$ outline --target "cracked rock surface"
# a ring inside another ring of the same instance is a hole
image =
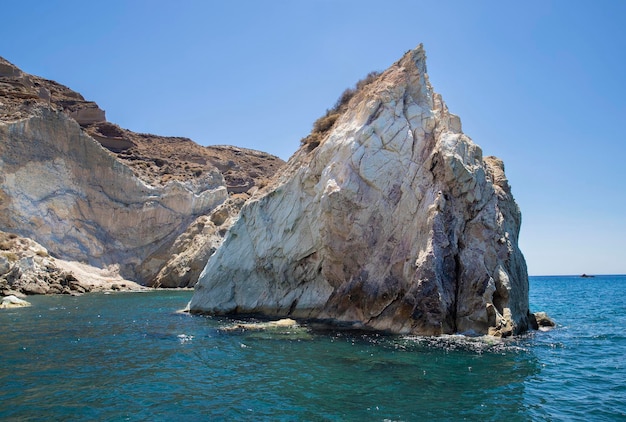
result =
[[[312,318],[390,332],[435,335],[457,332],[506,336],[528,329],[528,280],[525,261],[517,245],[521,217],[499,159],[482,155],[481,149],[462,132],[460,118],[450,113],[440,96],[434,93],[427,76],[424,50],[420,45],[355,94],[320,142],[301,146],[275,181],[243,206],[241,214],[203,270],[190,305],[190,312],[215,314],[256,313],[277,317]]]

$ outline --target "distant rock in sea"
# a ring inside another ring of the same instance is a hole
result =
[[[240,217],[230,229],[222,246],[212,255],[202,273],[189,307],[192,313],[227,314],[262,314],[275,317],[310,318],[388,332],[427,335],[466,333],[505,336],[525,331],[529,326],[528,281],[525,260],[517,245],[521,216],[504,173],[504,163],[495,157],[483,157],[481,149],[462,132],[460,118],[449,112],[440,95],[433,91],[426,73],[426,57],[421,45],[381,74],[372,73],[354,89],[346,91],[336,106],[316,122],[313,130],[273,184],[257,194],[243,206]]]

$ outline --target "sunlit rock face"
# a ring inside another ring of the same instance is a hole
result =
[[[525,261],[517,245],[521,217],[505,176],[503,163],[495,157],[483,158],[481,149],[462,132],[460,119],[448,111],[440,96],[433,92],[426,73],[425,54],[421,46],[413,50],[353,96],[344,111],[318,145],[305,145],[292,157],[278,182],[243,207],[240,217],[203,270],[190,305],[191,312],[216,314],[247,313],[320,319],[372,329],[423,335],[465,333],[509,335],[528,329],[528,281]]]
[[[151,186],[137,178],[130,169],[96,141],[85,133],[74,119],[63,113],[40,107],[29,110],[28,116],[12,121],[0,123],[0,228],[34,239],[44,245],[52,255],[66,259],[85,262],[100,268],[110,265],[119,265],[120,272],[124,277],[145,282],[155,275],[169,258],[167,254],[160,260],[145,260],[160,249],[169,247],[174,240],[197,217],[208,212],[226,200],[228,195],[223,177],[217,170],[192,183],[174,181],[163,186]]]

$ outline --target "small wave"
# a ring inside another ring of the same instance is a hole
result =
[[[402,336],[405,348],[412,346],[434,348],[442,349],[446,351],[467,351],[474,352],[479,354],[487,352],[491,353],[514,352],[520,352],[527,351],[526,347],[521,346],[517,339],[503,339],[491,336],[486,336],[470,337],[457,334],[452,335],[430,336]]]
[[[181,344],[187,343],[192,341],[194,337],[193,335],[179,334],[177,337],[179,340]]]

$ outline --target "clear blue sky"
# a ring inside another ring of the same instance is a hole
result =
[[[342,91],[373,70],[383,70],[421,42],[426,47],[430,80],[452,111],[461,116],[464,131],[488,154],[501,157],[524,217],[520,245],[527,259],[530,274],[626,273],[626,150],[623,127],[626,121],[626,1],[441,1],[237,1],[94,1],[20,1],[1,1],[0,54],[24,70],[66,84],[106,109],[108,120],[135,131],[189,137],[202,144],[231,144],[270,152],[286,159],[294,152],[316,118],[333,104]]]

